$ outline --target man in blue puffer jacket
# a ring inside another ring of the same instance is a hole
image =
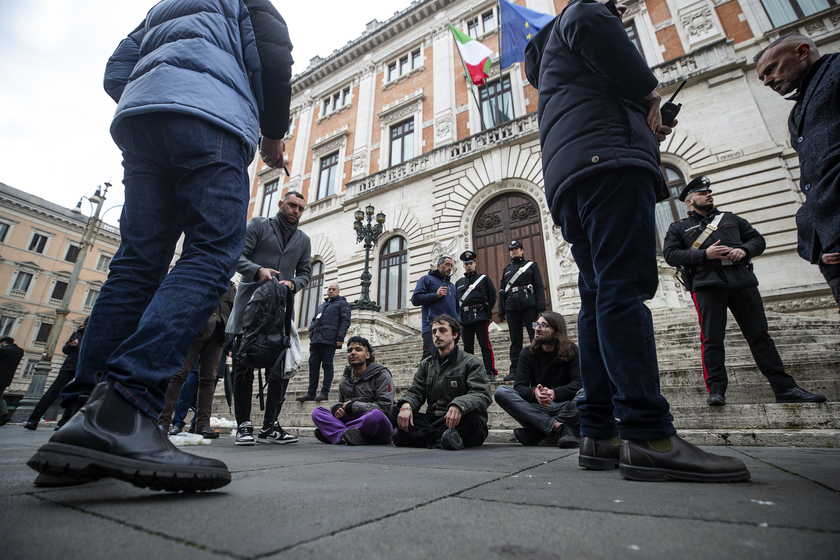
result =
[[[454,265],[451,257],[443,255],[438,258],[436,269],[419,279],[411,297],[411,303],[416,306],[422,306],[422,317],[423,359],[436,355],[436,349],[432,340],[431,325],[434,319],[441,315],[448,315],[459,320],[460,316],[457,300],[457,290],[454,284],[450,281]]]
[[[125,201],[120,222],[121,245],[111,263],[109,276],[91,313],[75,379],[63,392],[63,406],[81,409],[28,463],[41,473],[35,484],[66,485],[112,477],[156,490],[191,491],[219,488],[231,482],[230,473],[223,462],[194,456],[177,450],[156,426],[168,381],[183,363],[189,348],[228,287],[244,245],[249,191],[247,170],[262,134],[261,157],[269,166],[282,167],[291,93],[291,45],[284,20],[268,0],[162,0],[150,10],[144,22],[121,42],[107,64],[104,83],[107,93],[118,103],[110,133],[123,153]],[[181,257],[170,272],[169,266],[182,231],[185,236]]]

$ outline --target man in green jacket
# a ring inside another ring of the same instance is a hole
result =
[[[430,330],[437,353],[421,361],[410,388],[396,404],[399,411],[396,421],[397,428],[393,434],[393,442],[396,446],[441,448],[449,450],[455,450],[482,445],[488,434],[487,421],[487,409],[492,401],[489,382],[481,359],[458,349],[456,342],[460,334],[461,326],[457,320],[447,315],[441,315],[433,319]],[[420,412],[420,408],[427,401],[428,405],[425,413]]]

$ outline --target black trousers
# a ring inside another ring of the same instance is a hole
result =
[[[244,421],[251,421],[251,409],[253,394],[254,369],[245,367],[238,361],[238,349],[242,335],[237,335],[234,356],[234,408],[237,425],[241,425]],[[290,379],[282,379],[279,374],[267,382],[263,427],[268,426],[277,420],[285,399],[286,392]]]
[[[36,405],[28,420],[30,422],[37,424],[43,415],[58,398],[62,389],[74,379],[75,375],[75,368],[67,368],[61,367],[53,383]],[[63,425],[73,415],[72,408],[64,409],[60,425]]]
[[[474,354],[474,345],[475,339],[478,339],[479,347],[481,351],[485,370],[488,376],[496,374],[494,355],[489,338],[489,321],[481,321],[462,325],[462,338],[465,352]]]
[[[773,341],[768,332],[768,325],[761,297],[756,287],[741,288],[702,287],[692,292],[701,327],[702,357],[704,376],[708,391],[726,391],[728,382],[725,366],[725,354],[724,341],[727,318],[727,308],[732,312],[748,344],[753,357],[760,371],[768,380],[773,390],[777,393],[796,387],[796,381],[785,372],[782,361]]]
[[[511,343],[510,348],[510,374],[515,375],[518,367],[519,356],[523,347],[523,333],[522,328],[525,327],[529,336],[529,341],[533,340],[534,334],[533,323],[537,321],[538,313],[536,307],[523,310],[515,311],[506,311],[505,314],[508,324]]]
[[[309,346],[310,352],[309,363],[309,384],[307,394],[315,396],[317,393],[321,367],[323,367],[324,373],[324,379],[321,393],[325,395],[329,394],[334,375],[334,359],[337,349],[336,343],[326,344],[316,343]]]
[[[436,349],[433,343],[433,337],[431,331],[427,331],[422,333],[423,346],[423,350],[421,360],[431,356],[434,356],[436,352]]]
[[[436,445],[447,428],[445,417],[426,413],[413,413],[413,424],[407,432],[396,427],[396,416],[400,410],[393,408],[391,422],[396,428],[393,437],[394,446],[401,447],[429,448]],[[465,447],[474,447],[482,445],[488,434],[488,429],[476,410],[463,415],[455,429],[460,435]]]

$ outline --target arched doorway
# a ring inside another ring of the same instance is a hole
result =
[[[488,275],[498,288],[503,269],[509,262],[508,245],[511,240],[517,239],[522,242],[525,252],[525,258],[534,261],[539,267],[545,286],[545,291],[548,309],[552,309],[549,284],[549,273],[547,269],[540,212],[538,203],[527,195],[515,192],[509,192],[492,199],[479,210],[472,228],[473,246],[478,258],[478,272]],[[498,320],[496,307],[494,311],[494,320]]]

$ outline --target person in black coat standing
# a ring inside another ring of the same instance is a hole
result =
[[[508,375],[504,377],[505,382],[515,380],[519,357],[523,346],[523,326],[527,329],[530,342],[534,337],[533,323],[537,320],[537,315],[546,309],[544,286],[539,268],[534,262],[524,259],[524,249],[521,241],[513,240],[508,246],[511,262],[503,271],[500,285],[498,313],[500,320],[507,320],[511,343],[509,352],[511,365]]]
[[[456,282],[458,304],[461,316],[462,334],[464,349],[467,353],[474,354],[474,342],[477,337],[481,351],[486,373],[490,381],[495,381],[496,373],[494,355],[489,338],[489,324],[496,301],[496,293],[493,281],[486,275],[479,275],[476,271],[476,253],[469,251],[464,251],[459,257],[464,266],[465,272],[463,277]]]
[[[545,192],[552,216],[569,243],[578,268],[581,308],[577,322],[584,398],[580,400],[582,438],[578,464],[589,469],[605,470],[620,466],[620,474],[628,479],[662,481],[670,478],[719,482],[749,479],[749,472],[741,460],[708,454],[677,437],[667,400],[661,396],[652,318],[644,302],[653,297],[658,286],[654,206],[668,194],[659,169],[660,159],[658,144],[672,129],[662,126],[657,79],[629,38],[620,20],[627,7],[609,0],[572,0],[558,17],[531,39],[526,48],[525,70],[530,83],[538,89],[538,114]]]
[[[16,370],[20,362],[24,355],[24,351],[16,345],[13,338],[8,336],[0,337],[0,426],[5,425],[10,419],[10,415],[3,395],[13,380]]]
[[[781,358],[770,335],[756,276],[753,272],[751,259],[762,254],[766,246],[764,238],[745,219],[730,212],[721,212],[715,207],[708,178],[700,177],[688,183],[679,196],[689,207],[689,216],[670,225],[664,241],[663,254],[667,263],[673,266],[685,267],[686,277],[699,317],[701,328],[703,372],[709,396],[706,403],[711,406],[721,406],[726,404],[725,394],[728,382],[724,361],[724,340],[727,318],[727,308],[731,311],[741,329],[759,369],[769,381],[778,402],[825,402],[825,396],[810,393],[798,387],[794,379],[785,371]]]
[[[760,80],[780,95],[795,94],[786,98],[795,102],[788,121],[791,145],[799,154],[801,192],[805,193],[806,201],[796,214],[798,234],[798,252],[802,258],[820,266],[820,270],[831,288],[833,296],[840,306],[840,196],[840,52],[821,56],[811,38],[796,34],[789,34],[781,37],[755,56],[756,68]]]
[[[338,284],[333,283],[328,286],[328,296],[325,302],[319,306],[309,328],[310,345],[309,368],[309,386],[306,394],[296,399],[299,403],[310,400],[322,401],[327,399],[334,375],[334,357],[337,350],[343,346],[344,340],[351,321],[351,310],[350,305],[345,298],[339,295],[340,291]],[[323,386],[320,393],[315,397],[322,365],[324,372]]]

